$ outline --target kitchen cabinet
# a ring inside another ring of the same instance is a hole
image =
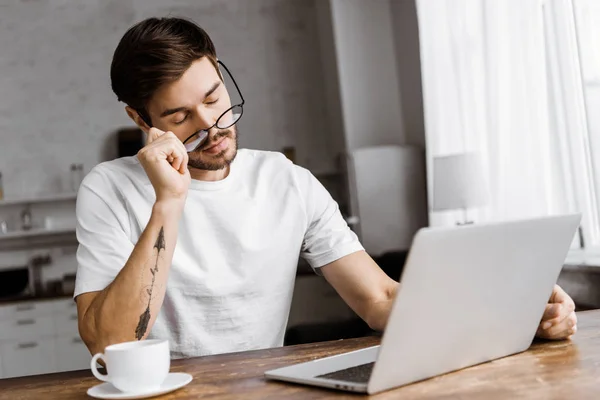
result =
[[[71,298],[64,299],[37,301],[29,301],[0,305],[0,378],[4,378],[49,373],[89,368],[91,356],[79,336],[77,322],[77,313],[75,304]]]
[[[52,301],[26,301],[22,302],[17,302],[4,305],[0,305],[0,321],[4,321],[10,319],[25,319],[47,315],[51,314],[55,306]]]
[[[54,318],[54,330],[57,335],[69,335],[76,334],[79,338],[78,332],[78,328],[77,311],[75,310],[65,312],[56,314]]]
[[[91,355],[78,334],[71,334],[57,337],[55,340],[55,344],[54,348],[56,356],[55,359],[56,360],[55,369],[58,372],[74,370],[86,369],[90,368]]]
[[[34,340],[38,338],[53,336],[54,330],[53,315],[50,315],[42,317],[22,317],[0,321],[0,340]]]
[[[5,377],[11,377],[49,373],[55,371],[55,356],[54,341],[51,337],[50,338],[34,339],[8,341],[0,345],[0,351],[2,352],[3,366],[3,370]]]

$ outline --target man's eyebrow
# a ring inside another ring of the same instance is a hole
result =
[[[182,111],[184,111],[188,108],[184,107],[176,107],[178,108],[168,109],[161,113],[160,118],[162,118],[176,113]]]
[[[212,86],[205,94],[205,99],[208,97],[220,86],[221,82],[222,81],[216,81]]]
[[[175,107],[177,108],[168,109],[164,111],[160,114],[160,118],[164,118],[165,117],[176,113],[179,112],[187,110],[187,108],[185,107]],[[221,84],[221,81],[218,81],[213,84],[209,90],[205,93],[204,98],[205,99],[211,95]]]

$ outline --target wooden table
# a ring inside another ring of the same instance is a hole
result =
[[[376,395],[376,399],[553,399],[600,399],[600,310],[579,313],[579,330],[573,341],[547,342],[537,342],[527,352],[470,368]],[[363,396],[304,386],[268,381],[263,378],[263,372],[270,369],[374,345],[380,340],[376,337],[364,338],[214,356],[173,361],[172,371],[192,373],[194,380],[186,387],[158,399],[319,399],[340,398],[357,399]],[[87,399],[86,390],[99,382],[92,377],[88,370],[64,373],[0,380],[0,399],[20,400],[39,399]]]

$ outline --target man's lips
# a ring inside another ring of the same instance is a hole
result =
[[[228,141],[227,143],[228,137],[224,137],[218,141],[214,144],[209,147],[208,147],[201,151],[213,154],[219,153],[227,148]]]

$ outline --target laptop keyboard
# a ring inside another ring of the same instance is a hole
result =
[[[317,376],[315,377],[319,378],[330,379],[344,381],[358,383],[368,383],[370,377],[375,363],[371,361],[371,363],[364,364],[341,370]]]

